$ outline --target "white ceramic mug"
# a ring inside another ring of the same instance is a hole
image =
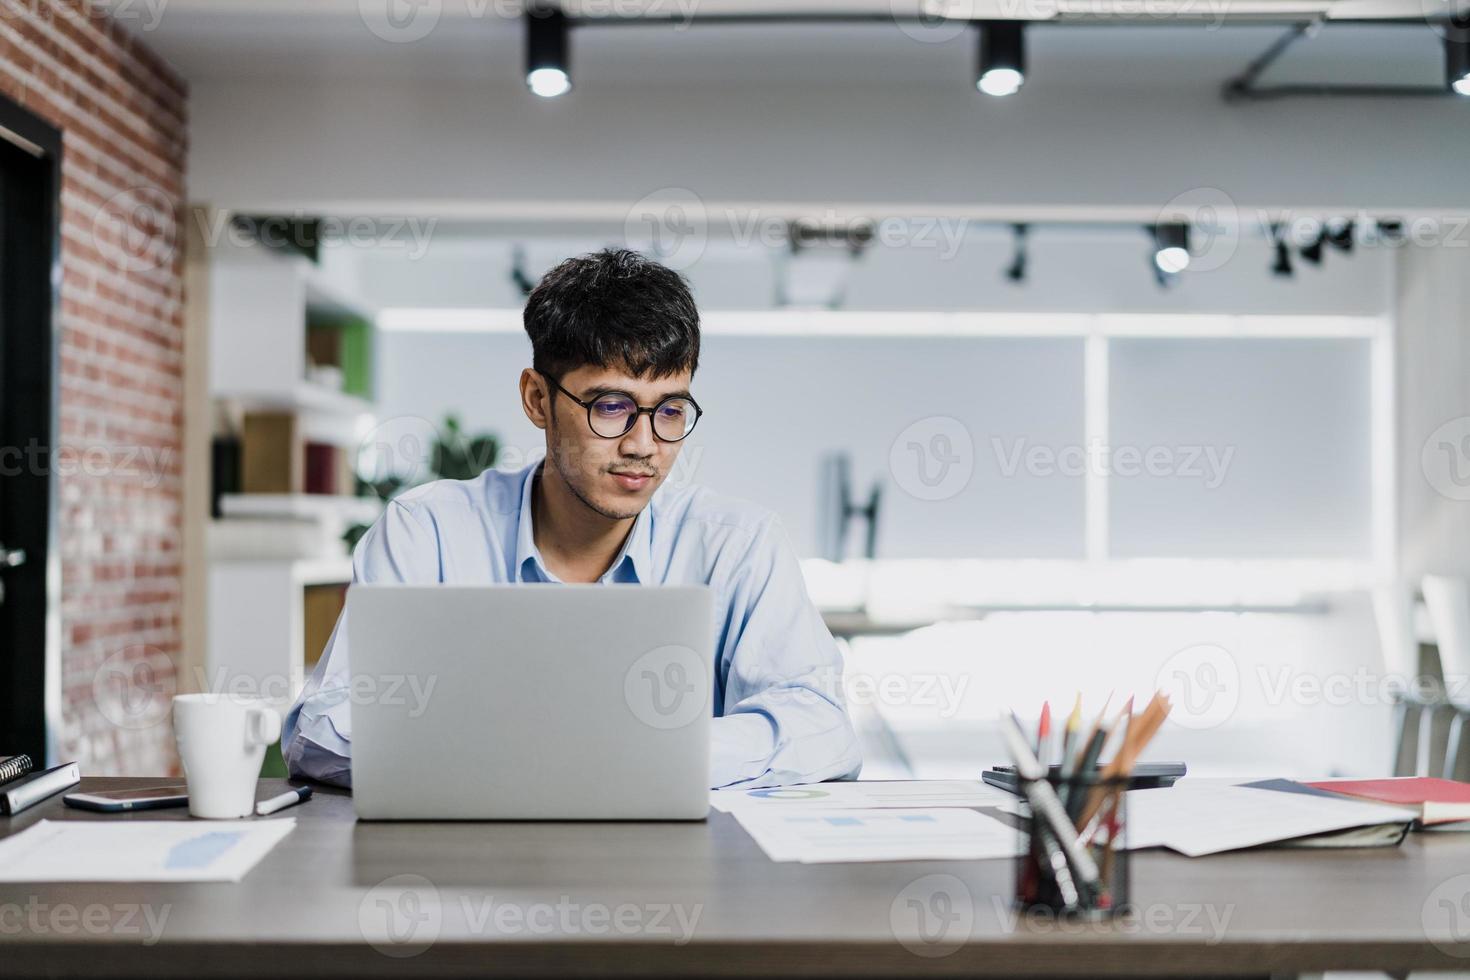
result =
[[[195,817],[221,819],[239,818],[254,813],[257,782],[267,746],[281,737],[281,716],[277,709],[262,701],[219,694],[188,694],[173,697],[174,727],[179,754],[186,775],[190,814]]]

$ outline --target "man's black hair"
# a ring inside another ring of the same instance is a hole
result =
[[[583,366],[620,369],[637,378],[658,378],[697,368],[700,342],[699,316],[687,281],[677,272],[632,250],[611,248],[565,260],[546,274],[529,295],[523,314],[523,324],[533,346],[533,368],[558,380],[567,372]]]

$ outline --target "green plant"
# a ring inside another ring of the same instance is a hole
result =
[[[395,475],[390,475],[376,482],[358,481],[359,495],[372,492],[385,502],[412,485],[439,479],[470,480],[493,466],[498,456],[499,440],[491,433],[469,435],[464,431],[457,414],[448,413],[428,453],[428,471],[422,480],[412,482]],[[344,536],[349,548],[353,547],[370,526],[359,524],[348,529]]]

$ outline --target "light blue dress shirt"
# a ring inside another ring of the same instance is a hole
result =
[[[697,487],[676,488],[665,483],[638,517],[622,550],[599,581],[661,585],[706,584],[714,589],[717,620],[710,786],[766,786],[856,777],[862,763],[858,745],[842,699],[842,655],[807,594],[798,561],[773,514]],[[489,470],[470,481],[438,481],[399,495],[358,544],[353,557],[355,582],[489,584],[558,582],[546,568],[532,535],[532,489],[540,461],[516,473]],[[347,786],[351,775],[350,673],[344,614],[284,725],[282,748],[291,774]]]

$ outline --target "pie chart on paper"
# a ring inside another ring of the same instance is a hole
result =
[[[813,789],[776,788],[751,790],[747,795],[753,798],[793,801],[825,798],[831,795],[828,791]]]

